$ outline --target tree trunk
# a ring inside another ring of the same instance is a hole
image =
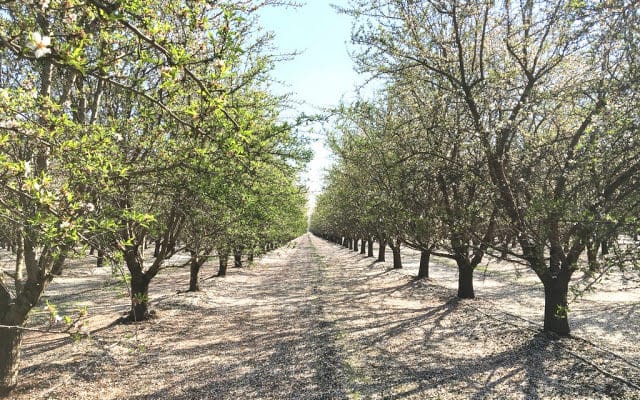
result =
[[[101,249],[100,248],[97,252],[96,267],[99,268],[100,268],[104,266],[105,256],[105,251]]]
[[[419,268],[417,279],[429,278],[429,267],[431,251],[429,250],[422,250],[421,253]]]
[[[570,331],[568,320],[568,306],[567,297],[569,280],[566,274],[560,273],[557,277],[543,282],[545,290],[545,303],[544,326],[544,331],[552,332],[563,337],[569,335]]]
[[[143,274],[132,274],[131,279],[131,309],[129,315],[129,320],[134,321],[142,321],[147,320],[150,316],[148,308],[149,303],[148,292],[150,280]]]
[[[354,252],[358,252],[359,251],[358,246],[358,239],[356,238],[357,239],[353,239],[353,250]]]
[[[248,258],[247,260],[250,264],[251,263],[254,261],[254,252],[253,250],[248,253]]]
[[[366,252],[366,244],[367,242],[365,238],[362,238],[361,241],[360,250],[360,254],[365,254]]]
[[[374,243],[373,238],[369,238],[368,240],[367,257],[374,257],[374,251],[373,247]]]
[[[198,256],[193,256],[191,260],[190,269],[190,279],[188,292],[195,292],[200,291],[199,282],[199,273],[202,266],[204,262],[204,256],[201,260]]]
[[[16,296],[19,295],[22,290],[24,282],[24,278],[26,270],[26,267],[24,257],[24,249],[23,245],[22,232],[18,232],[16,239],[16,245],[15,252],[16,256],[15,271],[15,276],[14,280],[15,282],[15,286]]]
[[[161,249],[161,244],[162,244],[161,240],[157,239],[159,240],[155,240],[154,255],[154,257],[158,257],[160,253]]]
[[[468,265],[462,265],[458,264],[459,283],[458,284],[458,297],[462,299],[471,299],[475,298],[473,283],[473,275],[474,269]]]
[[[380,240],[379,244],[380,246],[379,248],[377,261],[380,262],[384,262],[385,260],[386,245],[386,241],[384,240]]]
[[[350,238],[349,237],[347,244],[348,242],[348,248],[349,250],[353,250],[353,240]]]
[[[393,268],[396,269],[400,269],[402,268],[401,255],[401,248],[400,244],[398,244],[392,247],[393,259]]]
[[[6,395],[17,385],[20,362],[21,343],[22,337],[22,331],[17,329],[10,329],[0,328],[0,396]]]
[[[242,268],[242,255],[241,251],[237,250],[234,250],[233,254],[234,258],[234,267],[237,268]]]
[[[588,274],[593,274],[599,270],[599,262],[597,256],[598,250],[601,245],[597,242],[587,242],[587,246],[588,270]]]
[[[224,253],[220,254],[219,255],[219,270],[217,275],[218,277],[222,277],[226,276],[227,267],[228,265],[228,254]]]

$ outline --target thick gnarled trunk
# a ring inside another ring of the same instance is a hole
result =
[[[548,265],[545,256],[545,248],[541,246],[536,246],[523,241],[521,243],[527,260],[542,282],[544,287],[545,298],[544,319],[543,331],[555,333],[560,336],[566,336],[570,334],[568,315],[569,311],[567,298],[569,283],[579,256],[584,249],[580,243],[565,255],[562,255],[562,248],[553,246],[549,252]]]
[[[559,274],[559,275],[543,282],[545,291],[544,331],[552,332],[560,336],[566,336],[570,334],[570,329],[568,319],[568,304],[567,297],[569,280],[567,274]]]
[[[149,309],[149,298],[148,296],[150,279],[149,279],[143,274],[132,274],[131,279],[131,309],[128,316],[130,321],[144,321],[150,318]]]
[[[17,329],[12,329],[0,328],[0,396],[3,396],[7,394],[17,385],[20,362],[20,353],[22,336],[22,332]]]
[[[41,295],[53,278],[51,274],[40,274],[40,267],[44,265],[44,271],[52,271],[54,263],[54,257],[49,249],[42,252],[36,257],[35,245],[26,236],[23,240],[24,262],[26,267],[27,277],[19,294],[13,297],[4,283],[0,279],[0,324],[12,327],[18,327],[23,325],[30,311],[39,301]],[[16,328],[0,328],[0,395],[9,392],[17,383],[19,369],[22,332]],[[57,260],[64,259],[60,256]]]
[[[156,275],[159,270],[161,262],[165,255],[162,251],[149,269],[145,272],[144,260],[141,251],[142,247],[139,245],[131,245],[124,249],[124,257],[126,265],[131,277],[130,283],[131,307],[128,316],[128,320],[135,322],[147,320],[150,316],[149,309],[149,285],[152,278]]]
[[[373,238],[369,238],[368,240],[367,253],[367,257],[374,257],[374,242]]]

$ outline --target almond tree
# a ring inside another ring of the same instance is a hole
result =
[[[354,42],[363,47],[358,59],[360,68],[382,77],[396,76],[411,71],[438,90],[441,96],[460,109],[464,143],[481,151],[487,180],[499,196],[496,205],[519,244],[519,249],[500,249],[524,261],[536,272],[545,289],[544,329],[563,335],[569,334],[567,295],[570,278],[580,265],[579,258],[597,227],[606,223],[606,215],[631,196],[637,185],[639,165],[629,159],[637,154],[637,147],[623,149],[615,144],[634,129],[637,73],[632,61],[637,55],[636,13],[632,5],[621,2],[528,1],[499,3],[458,1],[446,2],[392,0],[367,2],[354,1],[352,10],[343,10],[357,17]]]
[[[194,191],[192,176],[202,171],[200,167],[224,166],[221,173],[240,168],[252,133],[241,123],[244,116],[232,102],[234,93],[263,79],[267,62],[261,53],[269,36],[255,34],[254,9],[269,2],[225,2],[190,1],[112,2],[71,0],[5,1],[0,5],[0,53],[1,61],[0,92],[3,107],[0,111],[0,218],[17,232],[27,277],[14,283],[0,280],[0,392],[5,392],[16,386],[22,325],[51,280],[62,270],[65,260],[80,243],[98,244],[113,257],[121,255],[131,275],[131,320],[139,320],[148,317],[148,290],[151,279],[159,272],[188,220],[181,202]],[[149,235],[163,242],[158,256],[147,266],[143,252],[144,242]]]
[[[2,69],[0,95],[3,105],[0,114],[0,199],[3,223],[12,227],[17,233],[17,264],[23,262],[26,273],[25,279],[16,273],[13,285],[0,277],[0,392],[6,392],[16,385],[20,358],[21,328],[31,310],[55,275],[60,273],[66,258],[79,242],[94,231],[104,229],[108,222],[96,217],[97,208],[93,194],[86,185],[100,189],[111,174],[120,174],[124,171],[108,159],[114,151],[116,139],[109,130],[91,123],[97,114],[100,101],[99,90],[90,99],[77,93],[85,93],[78,79],[84,40],[82,36],[84,20],[77,18],[75,1],[52,8],[49,3],[23,4],[19,2],[3,2],[0,11]]]

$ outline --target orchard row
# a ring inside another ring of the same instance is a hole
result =
[[[336,110],[330,144],[337,161],[329,172],[327,186],[318,199],[311,223],[312,232],[342,243],[379,241],[393,250],[395,267],[400,267],[400,245],[407,245],[424,252],[420,276],[426,276],[430,254],[452,258],[458,266],[458,297],[474,298],[473,271],[487,255],[529,266],[543,283],[545,295],[544,329],[562,335],[570,334],[567,297],[572,276],[581,269],[594,276],[612,268],[637,268],[640,203],[640,15],[634,5],[624,1],[596,1],[534,0],[522,2],[378,0],[352,2],[352,7],[341,10],[355,19],[352,39],[358,69],[370,75],[381,87],[376,100],[360,100]]]
[[[67,259],[94,247],[101,258],[125,265],[130,277],[131,308],[128,319],[138,321],[148,318],[150,283],[176,252],[187,252],[195,277],[191,289],[197,290],[197,270],[214,253],[224,260],[231,253],[250,253],[297,236],[306,230],[305,193],[295,177],[310,155],[294,126],[281,122],[280,113],[287,105],[287,98],[272,95],[270,72],[278,57],[271,54],[271,35],[260,30],[256,11],[270,1],[173,1],[32,0],[1,2],[0,13],[0,220],[3,241],[10,244],[16,259],[15,275],[0,274],[0,392],[8,392],[17,382],[22,327],[50,281],[64,269]],[[143,252],[146,242],[156,242],[155,258],[146,261]]]

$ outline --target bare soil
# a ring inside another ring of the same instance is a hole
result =
[[[543,308],[542,289],[535,276],[524,268],[491,260],[476,272],[476,300],[456,300],[456,270],[447,260],[433,259],[430,280],[415,281],[419,252],[404,250],[402,271],[306,234],[277,251],[267,254],[245,269],[230,268],[226,278],[205,278],[198,293],[179,292],[189,286],[187,269],[168,269],[151,283],[151,301],[158,317],[144,323],[124,324],[116,322],[128,309],[126,289],[109,268],[95,269],[88,259],[76,261],[51,286],[44,299],[57,306],[62,314],[73,315],[79,307],[87,306],[90,337],[76,341],[68,335],[26,331],[19,385],[10,399],[607,399],[640,399],[640,290],[637,275],[614,273],[594,291],[572,301],[569,316],[574,335],[560,340],[540,333]],[[47,314],[40,305],[33,313],[29,327],[46,328]],[[205,266],[202,277],[215,274],[214,262]]]

